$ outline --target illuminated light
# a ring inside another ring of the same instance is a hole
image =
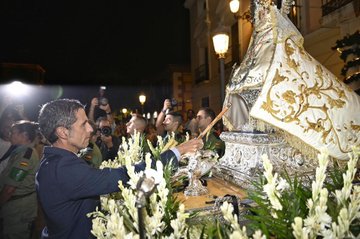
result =
[[[231,12],[233,13],[237,13],[239,9],[240,5],[240,1],[238,0],[231,0],[229,4]]]
[[[125,108],[123,108],[122,111],[123,114],[126,114],[127,113],[127,109]]]
[[[140,94],[142,95],[139,95],[139,100],[141,104],[141,108],[142,108],[141,112],[144,113],[144,104],[146,101],[146,96],[144,94]],[[144,117],[145,119],[145,116]]]
[[[225,54],[227,53],[229,44],[229,35],[225,33],[219,33],[213,36],[213,42],[215,51],[219,56],[219,58],[225,58]]]
[[[6,86],[6,90],[9,95],[15,96],[19,96],[19,97],[23,96],[27,94],[29,89],[28,89],[29,87],[23,83],[19,81],[14,81]]]
[[[153,117],[155,120],[158,116],[158,112],[156,111],[154,111],[153,116]]]
[[[151,118],[151,114],[149,113],[147,113],[147,119],[150,120]]]
[[[216,34],[213,37],[213,42],[215,51],[218,55],[219,60],[220,64],[220,70],[219,74],[220,78],[220,93],[221,99],[220,97],[221,102],[224,102],[225,96],[225,61],[225,56],[228,50],[229,42],[229,35],[223,30],[218,30]]]
[[[140,103],[143,104],[146,102],[146,96],[144,95],[140,95],[139,98]]]

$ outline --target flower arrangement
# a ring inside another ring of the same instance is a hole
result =
[[[228,232],[229,238],[246,238],[253,233],[252,238],[294,238],[298,239],[319,238],[358,238],[360,234],[360,186],[352,183],[354,179],[356,171],[356,164],[358,160],[360,152],[358,148],[353,148],[353,152],[349,155],[349,159],[346,171],[337,168],[331,177],[332,179],[336,178],[336,174],[342,173],[342,187],[329,192],[328,188],[336,188],[335,181],[325,183],[327,174],[326,170],[329,160],[328,153],[323,151],[318,155],[319,162],[319,166],[316,170],[315,181],[312,182],[311,189],[299,182],[297,178],[291,179],[285,174],[286,180],[280,177],[276,174],[272,174],[272,165],[266,156],[262,156],[264,168],[264,177],[257,185],[257,189],[249,193],[249,198],[255,201],[256,206],[250,209],[251,215],[246,216],[250,221],[246,228],[239,226],[237,216],[232,215],[233,210],[233,206],[225,202],[221,207],[225,219],[231,226]]]
[[[264,168],[264,173],[258,182],[253,183],[256,188],[248,191],[248,198],[255,203],[248,209],[251,213],[245,216],[248,221],[246,226],[239,224],[238,217],[233,214],[234,207],[225,201],[220,208],[227,224],[217,222],[213,225],[188,225],[187,220],[190,216],[185,210],[184,206],[173,196],[171,184],[171,169],[162,165],[158,160],[154,172],[160,179],[155,191],[147,200],[147,204],[144,210],[145,229],[147,238],[249,238],[261,239],[268,238],[294,238],[298,239],[317,238],[354,238],[360,236],[360,186],[353,183],[356,172],[356,167],[360,152],[358,148],[353,148],[353,152],[349,156],[349,160],[345,169],[335,167],[332,172],[327,168],[329,161],[327,152],[323,151],[318,155],[319,165],[315,173],[315,178],[310,187],[296,177],[290,178],[288,174],[273,174],[273,167],[267,156],[262,156]],[[123,143],[119,158],[111,162],[104,162],[101,167],[117,167],[121,165],[126,165],[130,179],[127,186],[119,183],[120,193],[101,196],[101,209],[89,214],[93,219],[92,233],[98,238],[139,238],[139,230],[136,203],[136,186],[143,173],[135,173],[133,163],[139,160],[141,148],[136,146],[141,141],[136,138],[141,136],[137,135],[135,137]],[[156,148],[151,148],[152,153],[159,156],[162,151],[169,146],[165,146],[161,137]],[[150,170],[150,154],[145,156],[147,170]]]
[[[123,139],[122,145],[117,158],[112,161],[104,161],[100,168],[109,167],[114,168],[125,164],[130,180],[126,186],[119,181],[120,192],[101,196],[100,200],[101,204],[101,211],[97,208],[95,212],[89,213],[88,216],[93,218],[92,234],[98,238],[139,238],[139,226],[138,212],[135,204],[137,195],[136,185],[145,172],[142,172],[136,173],[133,164],[138,161],[142,154],[140,144],[140,134],[136,133],[131,139],[127,140]],[[198,237],[196,230],[189,230],[189,226],[184,221],[190,216],[185,211],[184,205],[179,203],[173,195],[170,184],[170,175],[172,171],[170,167],[163,167],[161,161],[156,161],[156,170],[150,169],[151,161],[150,154],[145,155],[146,168],[145,173],[150,170],[152,176],[156,176],[158,180],[155,192],[148,198],[146,207],[143,211],[146,236],[149,238],[183,238],[183,235]],[[157,152],[161,152],[167,146],[162,144],[162,139],[160,136],[158,147],[152,149]],[[168,142],[174,144],[173,139],[174,135]]]

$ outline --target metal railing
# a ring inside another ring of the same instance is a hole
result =
[[[330,13],[335,11],[340,8],[353,1],[354,0],[322,0],[322,16],[324,16],[330,14]]]

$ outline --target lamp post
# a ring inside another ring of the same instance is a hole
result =
[[[123,115],[123,119],[126,119],[127,114],[128,110],[125,108],[123,108],[122,111]]]
[[[249,22],[251,22],[251,17],[250,10],[245,11],[243,14],[240,14],[240,10],[239,12],[240,6],[240,1],[238,0],[231,0],[229,3],[230,10],[234,15],[237,18],[235,19],[240,19],[245,20]]]
[[[146,96],[144,94],[140,94],[142,95],[139,95],[139,100],[141,104],[142,108],[142,112],[140,113],[144,113],[144,104],[146,101]]]
[[[224,102],[225,94],[225,56],[227,52],[229,43],[229,35],[225,32],[218,32],[212,37],[215,51],[218,55],[219,60],[220,64],[220,73],[221,93],[221,100],[222,104]]]
[[[230,9],[232,13],[237,13],[239,9],[240,5],[240,1],[238,0],[231,0],[229,3]]]

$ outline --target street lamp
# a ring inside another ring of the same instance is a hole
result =
[[[229,3],[230,9],[232,13],[237,13],[239,9],[240,5],[240,1],[238,0],[231,0]]]
[[[146,96],[144,94],[140,94],[142,95],[139,95],[139,100],[141,104],[142,108],[142,114],[144,111],[144,104],[146,101]]]
[[[126,119],[128,110],[126,108],[122,108],[123,118]]]
[[[238,0],[231,0],[229,3],[230,11],[235,14],[234,15],[237,19],[241,19],[245,20],[249,22],[251,22],[251,17],[250,10],[245,11],[243,14],[241,14],[239,13],[240,5],[240,1]]]
[[[224,30],[223,32],[219,32],[214,35],[212,39],[213,39],[213,42],[215,51],[218,55],[219,60],[220,64],[220,74],[221,92],[221,102],[224,102],[225,94],[225,69],[224,71],[225,65],[225,56],[227,52],[229,43],[229,36]]]

